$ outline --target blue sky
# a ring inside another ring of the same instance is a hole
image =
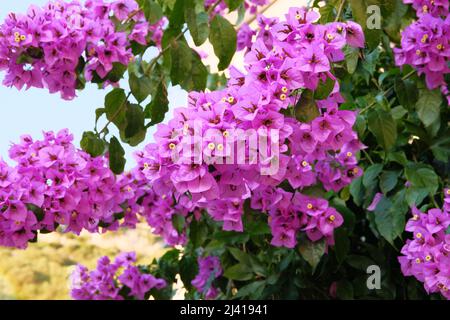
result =
[[[104,97],[110,89],[98,90],[95,85],[88,84],[85,90],[77,92],[78,97],[71,101],[63,101],[58,94],[49,94],[46,89],[34,89],[18,91],[14,88],[8,88],[0,85],[0,157],[8,160],[8,149],[11,143],[18,141],[21,134],[30,134],[36,139],[40,139],[43,131],[57,131],[66,127],[75,135],[75,142],[78,147],[83,131],[94,129],[95,109],[103,106]],[[0,18],[2,22],[9,12],[24,12],[30,4],[42,5],[48,2],[47,0],[34,0],[6,1],[2,0],[0,4]],[[171,88],[169,92],[170,108],[186,105],[187,100],[187,94],[179,88]],[[126,146],[128,167],[133,164],[131,155],[134,149]],[[150,130],[144,143],[136,148],[141,148],[152,139],[153,130]],[[4,72],[0,72],[0,79],[3,80]],[[127,87],[126,80],[122,87]]]

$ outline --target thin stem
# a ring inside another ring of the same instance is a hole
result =
[[[135,10],[129,14],[127,18],[123,23],[124,24],[128,23],[130,20],[140,12],[142,11],[140,9],[136,9],[138,10]]]
[[[335,22],[338,22],[342,13],[346,0],[342,0],[338,9],[337,15],[335,19]]]

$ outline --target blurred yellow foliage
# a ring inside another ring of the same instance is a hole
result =
[[[156,257],[160,256],[164,251],[162,244],[154,237],[150,233],[148,226],[138,226],[137,230],[129,230],[99,235],[83,234],[79,237],[67,234],[61,234],[41,235],[38,243],[32,244],[25,250],[0,248],[0,299],[69,299],[70,282],[68,277],[76,264],[81,263],[90,268],[94,268],[99,257],[106,255],[112,258],[122,251],[137,251],[139,263],[149,263]]]

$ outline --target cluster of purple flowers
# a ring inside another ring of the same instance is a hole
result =
[[[334,239],[333,237],[334,229],[342,225],[343,221],[343,217],[323,199],[306,196],[298,192],[293,193],[285,191],[279,188],[267,188],[255,194],[251,200],[253,208],[269,212],[269,225],[272,231],[273,237],[271,244],[280,247],[295,248],[297,241],[297,232],[301,230],[305,232],[310,240],[315,241],[325,238],[327,245],[334,245]]]
[[[445,81],[444,76],[450,72],[449,62],[450,52],[450,25],[449,2],[446,0],[404,0],[405,3],[411,3],[417,11],[418,19],[402,32],[401,48],[394,48],[396,63],[399,66],[408,64],[416,68],[420,75],[424,73],[428,89],[435,89],[440,87],[443,94],[447,96],[448,102],[450,106],[450,94]]]
[[[136,264],[136,253],[122,253],[111,263],[110,259],[106,256],[99,259],[95,270],[90,271],[84,266],[78,265],[71,276],[72,283],[71,294],[72,298],[76,300],[115,300],[134,299],[141,300],[149,298],[149,294],[152,289],[161,289],[167,286],[166,281],[162,279],[159,279],[148,273],[143,272]]]
[[[206,257],[198,257],[199,272],[195,278],[193,279],[192,284],[197,290],[201,294],[207,299],[215,299],[219,294],[219,290],[213,286],[213,281],[217,278],[221,276],[223,271],[221,265],[219,258],[214,256],[210,256]]]
[[[13,86],[20,90],[24,87],[48,88],[50,93],[59,92],[64,100],[73,99],[76,95],[75,91],[80,82],[91,81],[94,77],[102,79],[105,85],[114,84],[106,78],[116,64],[128,65],[133,58],[131,47],[131,40],[145,46],[151,40],[157,44],[161,42],[164,19],[154,25],[149,25],[135,0],[115,0],[110,3],[103,0],[87,0],[84,4],[77,0],[70,1],[54,0],[43,7],[31,6],[25,15],[10,13],[0,28],[0,70],[7,70],[3,85]]]
[[[406,231],[413,233],[413,239],[408,239],[401,251],[402,255],[399,259],[402,271],[405,276],[413,276],[418,280],[424,283],[424,287],[428,293],[440,292],[445,298],[450,300],[450,234],[447,232],[450,225],[450,189],[445,189],[445,198],[442,210],[437,208],[431,209],[424,213],[414,207],[412,210],[413,216],[408,222],[406,226]]]
[[[402,0],[406,4],[411,4],[416,11],[418,17],[429,14],[436,17],[443,16],[447,16],[449,11],[449,2],[446,0]]]
[[[227,11],[228,7],[226,3],[226,1],[221,1],[217,3],[217,0],[205,0],[204,2],[205,10],[209,10],[212,8],[211,14],[212,16],[219,15],[225,15]],[[258,7],[266,5],[270,1],[266,0],[245,0],[244,2],[244,6],[246,10],[252,14],[256,14],[258,10]]]
[[[243,231],[242,217],[244,201],[250,199],[252,208],[268,214],[273,236],[272,244],[278,246],[295,247],[297,231],[305,231],[311,240],[325,238],[328,244],[333,244],[333,230],[342,224],[342,217],[323,199],[303,196],[302,189],[320,185],[326,190],[339,191],[363,172],[358,166],[356,155],[363,147],[352,128],[356,117],[355,112],[339,110],[338,105],[342,101],[337,80],[330,95],[317,102],[317,116],[312,121],[302,122],[289,115],[301,110],[302,106],[293,109],[298,100],[308,99],[302,95],[306,89],[315,90],[329,80],[336,80],[331,73],[331,64],[344,58],[342,48],[347,44],[360,47],[365,46],[361,27],[351,22],[320,25],[314,23],[319,17],[317,13],[293,7],[284,22],[273,19],[259,18],[261,30],[245,57],[247,74],[232,68],[228,87],[224,90],[207,93],[190,93],[188,107],[176,109],[172,121],[158,126],[154,142],[135,154],[138,165],[130,172],[116,177],[109,169],[106,157],[93,158],[72,146],[72,136],[66,131],[45,133],[44,140],[35,142],[28,136],[23,137],[21,143],[10,148],[10,157],[18,163],[14,168],[1,161],[0,170],[0,245],[23,248],[37,236],[38,231],[53,231],[59,226],[70,232],[114,230],[121,226],[133,227],[138,221],[138,215],[143,216],[156,234],[161,235],[171,245],[183,244],[186,240],[186,230],[192,219],[201,219],[201,211],[206,211],[214,220],[223,222],[224,230]],[[257,134],[257,143],[248,137],[248,132]],[[291,191],[285,191],[288,185]]]
[[[130,175],[124,175],[116,178],[109,168],[106,157],[93,158],[85,152],[76,149],[72,143],[73,137],[66,129],[56,134],[49,132],[44,133],[44,139],[36,142],[29,136],[22,136],[20,144],[13,145],[9,152],[10,158],[18,164],[11,166],[0,160],[0,245],[10,247],[25,248],[29,242],[36,238],[38,232],[52,232],[59,226],[66,232],[80,233],[83,229],[92,232],[97,232],[102,228],[106,230],[116,230],[120,225],[133,226],[137,223],[134,186]],[[122,205],[132,198],[131,207]]]
[[[189,94],[189,106],[175,110],[173,119],[166,124],[160,124],[155,135],[155,142],[136,154],[138,165],[133,174],[140,185],[153,185],[149,206],[144,206],[143,214],[156,230],[172,243],[177,239],[182,243],[184,236],[174,237],[175,229],[165,229],[175,213],[186,217],[187,213],[205,209],[214,220],[223,222],[224,230],[243,231],[242,217],[244,200],[250,199],[254,208],[270,214],[274,245],[293,247],[296,243],[296,232],[303,229],[313,241],[325,237],[329,244],[333,243],[333,230],[342,223],[342,217],[322,199],[307,198],[301,195],[301,189],[321,184],[327,190],[339,191],[363,172],[357,165],[357,152],[364,148],[353,129],[357,113],[337,109],[343,99],[339,92],[339,85],[331,71],[332,63],[344,60],[343,46],[364,47],[364,36],[360,26],[352,22],[322,25],[316,24],[320,14],[303,8],[291,8],[284,21],[260,17],[260,31],[245,57],[246,73],[231,67],[228,87],[220,91]],[[317,101],[317,117],[308,122],[302,122],[288,114],[302,111],[302,104],[294,108],[298,100],[307,99],[306,89],[313,91],[328,81],[334,81],[334,88],[329,96]],[[266,140],[266,144],[253,145],[248,136],[249,131]],[[287,180],[294,192],[285,192],[279,186]],[[241,155],[235,148],[240,145],[246,150]],[[266,205],[259,204],[255,197],[261,198]],[[297,204],[286,205],[294,198]],[[251,151],[257,151],[259,157],[254,155]],[[239,155],[246,161],[240,162]]]

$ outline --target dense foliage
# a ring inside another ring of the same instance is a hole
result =
[[[70,100],[86,81],[115,87],[106,95],[104,107],[96,110],[96,123],[105,116],[108,124],[102,129],[85,132],[78,151],[69,132],[46,133],[42,142],[26,136],[9,151],[17,166],[0,163],[0,245],[24,248],[40,234],[60,230],[77,233],[84,229],[95,232],[135,226],[141,216],[173,249],[148,266],[136,266],[133,254],[120,255],[112,264],[107,257],[100,259],[97,269],[90,272],[80,265],[74,276],[73,298],[82,299],[170,299],[174,293],[172,285],[179,274],[188,298],[312,299],[345,298],[403,299],[431,298],[450,297],[448,184],[450,141],[448,129],[448,98],[450,30],[447,1],[329,0],[312,2],[313,10],[292,7],[284,18],[257,17],[258,31],[243,23],[246,12],[252,15],[267,1],[133,0],[88,0],[84,3],[55,1],[43,8],[31,7],[26,16],[11,14],[0,28],[0,68],[7,70],[4,85],[44,87]],[[245,71],[230,66],[228,80],[221,74],[211,74],[194,48],[209,40],[219,60],[218,70],[227,69],[236,50],[245,50]],[[126,173],[122,142],[135,146],[144,140],[148,128],[158,124],[154,142],[136,152],[137,166]],[[173,118],[161,125],[168,110],[167,86],[178,85],[190,92],[187,107],[175,109]],[[378,266],[381,271],[381,288],[372,291],[367,285],[367,267]],[[222,15],[235,9],[239,13],[238,30]],[[130,92],[118,87],[123,76],[128,77]],[[119,129],[120,137],[108,136],[111,123]],[[252,145],[251,133],[258,135],[257,145]],[[151,46],[156,53],[146,62]]]

